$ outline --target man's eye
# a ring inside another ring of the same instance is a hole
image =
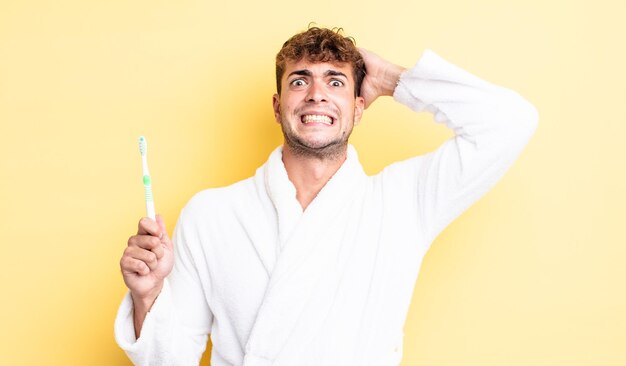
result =
[[[292,87],[293,86],[304,86],[305,84],[304,80],[300,79],[296,79],[291,82]]]
[[[342,81],[338,80],[332,80],[330,84],[331,86],[335,87],[339,87],[344,85],[344,83]]]

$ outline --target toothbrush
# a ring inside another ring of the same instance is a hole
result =
[[[147,139],[143,136],[139,136],[139,148],[141,155],[142,159],[143,181],[144,189],[145,193],[146,207],[148,217],[153,220],[156,220],[155,212],[155,208],[153,198],[151,183],[151,178],[149,172],[147,161]]]

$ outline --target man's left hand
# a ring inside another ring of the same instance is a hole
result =
[[[365,108],[367,108],[380,96],[392,96],[399,80],[401,73],[407,69],[387,61],[374,53],[362,48],[358,48],[365,62],[366,75],[361,86],[361,95],[365,101]]]

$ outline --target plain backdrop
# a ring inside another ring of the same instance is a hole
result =
[[[163,214],[171,234],[182,206],[197,190],[229,184],[252,175],[282,139],[270,105],[275,88],[274,56],[286,39],[315,21],[319,26],[341,27],[361,45],[403,66],[412,66],[426,47],[484,79],[517,90],[536,106],[540,114],[539,129],[518,160],[496,187],[442,233],[425,258],[406,324],[403,365],[480,366],[626,365],[626,241],[624,237],[626,101],[625,7],[621,1],[457,0],[429,1],[217,1],[125,1],[29,0],[0,2],[0,365],[130,365],[113,339],[113,319],[125,289],[119,270],[119,257],[145,211],[137,137],[146,135],[157,211]],[[389,163],[433,150],[452,134],[426,114],[415,114],[387,97],[370,107],[352,137],[366,171],[373,175]]]

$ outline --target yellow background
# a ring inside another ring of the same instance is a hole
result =
[[[170,233],[185,202],[200,189],[228,184],[251,175],[282,138],[273,118],[270,99],[274,91],[274,55],[287,38],[313,21],[323,26],[341,26],[362,45],[399,64],[412,67],[424,48],[431,48],[447,59],[488,80],[515,89],[536,105],[541,115],[537,133],[503,181],[440,236],[425,259],[407,321],[403,365],[626,365],[626,240],[624,235],[626,131],[626,27],[623,21],[626,10],[620,1],[327,1],[304,2],[280,1],[20,1],[2,1],[0,7],[0,365],[130,365],[113,340],[113,319],[125,289],[117,265],[127,240],[145,211],[137,139],[143,133],[150,142],[150,160],[157,210],[165,215]],[[391,162],[435,149],[451,133],[424,114],[416,115],[389,98],[372,105],[352,137],[367,172],[373,174]]]

